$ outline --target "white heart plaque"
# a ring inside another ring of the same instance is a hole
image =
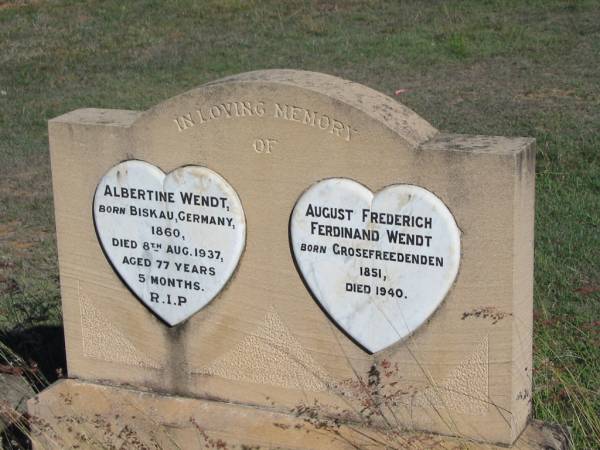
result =
[[[335,178],[318,182],[305,191],[296,203],[291,217],[290,230],[293,252],[300,271],[312,293],[335,322],[356,341],[370,352],[377,352],[408,336],[427,320],[445,298],[457,275],[460,261],[460,232],[452,214],[440,199],[425,189],[412,185],[393,185],[385,188],[374,195],[369,189],[351,179]]]
[[[129,160],[112,167],[100,181],[95,192],[93,210],[96,230],[103,249],[116,272],[135,295],[151,310],[171,326],[186,319],[210,302],[222,289],[236,268],[245,244],[246,225],[243,209],[237,193],[221,176],[207,168],[198,166],[183,166],[166,175],[157,167],[139,160]]]

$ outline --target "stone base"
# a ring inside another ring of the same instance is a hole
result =
[[[13,418],[15,418],[26,411],[26,401],[34,395],[34,390],[23,376],[15,374],[0,373],[0,432],[11,424]]]
[[[464,439],[402,431],[397,429],[381,430],[370,429],[359,424],[344,425],[316,417],[309,409],[288,414],[223,402],[163,395],[126,388],[103,385],[68,379],[56,383],[29,401],[28,406],[35,449],[56,448],[131,448],[186,449],[198,448],[237,449],[281,448],[292,449],[340,449],[373,448],[422,449],[499,449],[504,447],[479,443]],[[532,421],[511,449],[567,449],[568,438],[563,428],[550,426],[537,421]]]

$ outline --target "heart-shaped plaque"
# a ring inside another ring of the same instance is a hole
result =
[[[238,195],[225,179],[211,170],[201,166],[183,166],[165,175],[159,168],[140,160],[128,160],[110,169],[99,182],[95,193],[93,209],[95,227],[104,252],[117,273],[134,294],[153,312],[171,326],[188,318],[207,304],[220,292],[236,268],[245,244],[246,225],[243,209]]]
[[[393,185],[385,188],[374,195],[369,189],[351,179],[335,178],[324,180],[313,185],[300,197],[294,208],[290,222],[292,247],[299,270],[312,293],[334,321],[356,341],[370,352],[377,352],[408,336],[428,319],[444,299],[457,276],[460,260],[460,232],[451,213],[440,199],[425,189],[412,185]]]

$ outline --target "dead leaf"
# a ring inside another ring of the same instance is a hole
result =
[[[583,286],[577,289],[574,291],[582,295],[587,295],[592,294],[598,292],[600,292],[600,286],[586,285],[588,286]]]

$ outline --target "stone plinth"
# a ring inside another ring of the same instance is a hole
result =
[[[294,410],[288,414],[262,409],[222,402],[162,395],[125,388],[118,388],[73,380],[62,380],[28,402],[30,410],[35,417],[44,417],[43,421],[33,419],[35,448],[159,448],[163,450],[200,448],[243,449],[283,448],[288,449],[310,449],[323,448],[332,449],[380,448],[401,449],[471,449],[498,450],[507,447],[487,444],[466,439],[403,431],[392,424],[383,429],[374,429],[359,423],[340,424],[336,421],[316,418],[310,408]],[[567,449],[568,437],[563,429],[535,421],[528,425],[512,448],[516,450]]]

